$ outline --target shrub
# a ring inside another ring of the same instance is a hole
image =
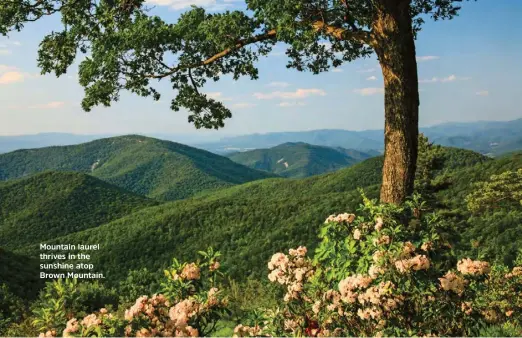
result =
[[[258,335],[359,336],[475,336],[489,329],[503,327],[522,335],[520,324],[522,317],[522,266],[517,266],[511,270],[502,266],[491,267],[487,262],[464,259],[457,261],[446,238],[451,231],[431,213],[426,213],[420,198],[416,197],[403,206],[377,205],[366,198],[358,216],[351,214],[331,215],[321,229],[321,243],[312,259],[307,257],[306,248],[291,249],[288,254],[276,253],[268,264],[270,280],[284,287],[286,292],[279,308],[265,311],[263,319],[237,326],[235,332],[239,336]],[[516,263],[522,265],[522,259]]]
[[[270,282],[283,287],[283,297],[274,307],[270,301],[266,301],[267,308],[254,309],[233,332],[238,336],[462,336],[474,336],[482,334],[522,335],[522,254],[511,268],[469,258],[458,260],[453,251],[450,240],[454,233],[453,227],[428,210],[425,203],[416,195],[402,206],[380,205],[363,196],[363,203],[357,215],[348,213],[329,216],[320,229],[321,242],[312,258],[308,256],[308,250],[302,246],[285,253],[275,253],[268,264]],[[104,309],[86,316],[80,321],[67,315],[56,318],[63,320],[45,334],[56,335],[64,325],[63,335],[100,336],[206,336],[215,332],[218,321],[231,313],[226,308],[233,308],[220,290],[222,275],[219,271],[219,253],[210,250],[200,253],[204,260],[191,263],[180,263],[176,259],[165,273],[166,278],[160,287],[161,294],[140,297],[124,312],[112,313]],[[252,289],[270,289],[256,286]],[[237,289],[231,295],[238,294]]]

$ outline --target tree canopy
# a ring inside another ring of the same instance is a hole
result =
[[[166,22],[157,16],[149,15],[150,7],[142,0],[3,0],[0,5],[0,32],[5,35],[14,30],[21,30],[27,23],[60,12],[64,29],[46,35],[41,43],[38,55],[38,63],[43,73],[65,74],[80,52],[88,56],[80,63],[79,80],[86,92],[81,106],[88,111],[96,105],[108,106],[114,101],[118,101],[121,90],[127,90],[142,96],[150,96],[159,101],[160,95],[154,87],[158,79],[169,78],[176,93],[171,106],[176,111],[183,107],[192,112],[188,119],[198,128],[220,128],[231,114],[230,110],[221,103],[205,95],[201,90],[207,81],[217,81],[224,75],[230,74],[236,79],[244,75],[256,80],[258,76],[256,62],[260,57],[267,56],[277,42],[287,43],[288,67],[316,74],[360,57],[369,56],[378,42],[372,26],[382,9],[396,3],[405,3],[414,19],[414,29],[418,32],[427,14],[437,20],[450,18],[457,14],[459,1],[441,0],[386,1],[365,0],[247,0],[248,11],[230,11],[212,14],[195,7],[183,14],[176,23]]]

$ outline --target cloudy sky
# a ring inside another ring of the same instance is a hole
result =
[[[522,23],[522,0],[480,0],[463,4],[461,15],[452,21],[428,22],[419,36],[417,48],[421,95],[421,125],[426,126],[451,121],[508,120],[522,117],[522,67],[520,61],[522,54]],[[208,85],[204,91],[228,104],[234,115],[218,135],[231,135],[258,132],[321,129],[326,128],[357,130],[383,128],[383,81],[376,58],[365,59],[344,65],[335,71],[318,75],[287,70],[283,46],[279,46],[270,57],[259,62],[260,80],[254,81],[245,78],[236,82],[229,78]],[[90,113],[83,112],[79,105],[84,91],[77,82],[76,64],[68,74],[58,79],[51,75],[40,76],[36,63],[38,45],[45,34],[59,28],[58,17],[27,25],[25,31],[0,39],[0,135],[30,134],[42,132],[65,132],[87,134],[166,133],[210,135],[197,130],[187,122],[187,111],[174,112],[169,110],[169,102],[172,97],[166,82],[162,88],[164,96],[160,102],[127,94],[110,108],[96,108]],[[150,0],[156,7],[153,12],[172,22],[193,3],[212,11],[241,8],[245,5],[241,0]]]

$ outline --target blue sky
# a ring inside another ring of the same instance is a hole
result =
[[[272,55],[259,63],[260,79],[254,82],[244,77],[237,82],[225,77],[219,83],[209,83],[204,91],[223,100],[232,110],[233,118],[228,120],[224,129],[218,132],[199,131],[187,122],[187,111],[173,112],[168,108],[172,94],[167,83],[160,85],[164,98],[159,102],[125,93],[119,102],[108,108],[95,108],[89,113],[83,112],[79,105],[84,93],[76,78],[76,64],[68,74],[58,79],[51,75],[40,76],[36,63],[38,43],[46,33],[59,28],[57,16],[29,25],[20,33],[14,33],[8,38],[0,38],[0,135],[30,134],[42,132],[66,132],[82,134],[164,133],[183,134],[195,134],[203,138],[208,137],[276,131],[307,130],[329,128],[356,130],[383,128],[383,110],[382,77],[376,59],[372,58],[344,64],[338,71],[316,75],[287,70],[283,46],[276,48]],[[520,60],[522,53],[522,0],[480,0],[475,2],[464,3],[460,16],[451,21],[427,22],[417,41],[417,49],[421,96],[420,125],[425,126],[451,121],[508,120],[522,117],[522,67]],[[210,10],[241,8],[242,0],[148,0],[158,6],[153,11],[173,23],[191,2],[206,7]]]

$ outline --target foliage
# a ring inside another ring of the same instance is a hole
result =
[[[415,198],[401,207],[376,205],[373,201],[366,199],[358,215],[344,214],[329,217],[321,229],[322,240],[313,260],[306,257],[306,248],[291,249],[288,256],[282,253],[275,254],[268,265],[270,272],[268,279],[285,287],[286,294],[279,308],[265,311],[265,320],[248,326],[239,325],[236,329],[237,335],[266,334],[278,336],[294,335],[321,336],[475,336],[492,325],[509,327],[513,333],[521,334],[522,304],[519,294],[522,290],[522,255],[512,269],[466,258],[458,261],[455,268],[456,259],[445,238],[447,229],[433,214],[423,212],[423,203]]]
[[[522,210],[522,167],[516,171],[510,171],[497,175],[491,176],[490,180],[486,182],[480,182],[475,184],[475,190],[466,198],[468,209],[473,213],[483,213],[493,209],[506,208],[517,208]]]
[[[11,292],[10,291],[6,284],[0,284],[0,335],[4,334],[9,326],[13,323],[20,322],[22,318],[25,306],[22,300]]]
[[[148,206],[158,205],[158,203],[136,195],[84,174],[68,172],[47,172],[22,179],[0,183],[0,245],[10,249],[15,249],[21,246],[32,244],[36,247],[48,240],[61,236],[101,225]]]
[[[292,0],[282,3],[278,0],[247,0],[248,12],[238,11],[211,14],[197,7],[181,15],[177,22],[172,24],[148,13],[143,0],[106,0],[98,2],[87,0],[32,0],[21,2],[7,0],[0,5],[0,33],[7,34],[11,31],[23,29],[25,24],[59,12],[64,29],[45,36],[40,46],[38,63],[43,73],[54,73],[58,76],[64,75],[80,53],[90,55],[79,64],[79,82],[86,89],[82,107],[87,111],[97,105],[108,106],[119,99],[121,91],[126,90],[141,96],[150,96],[159,101],[160,95],[150,81],[164,78],[169,79],[177,95],[172,101],[171,108],[177,111],[182,107],[190,110],[189,122],[193,122],[197,128],[218,128],[223,126],[225,119],[231,117],[230,110],[200,90],[207,81],[217,81],[223,76],[259,78],[256,63],[262,56],[267,56],[278,41],[287,44],[288,67],[317,74],[361,57],[366,57],[375,49],[381,48],[388,40],[378,40],[379,32],[376,19],[404,5],[412,18],[414,32],[418,31],[428,15],[436,20],[453,18],[459,11],[459,1],[417,0],[391,5],[385,1],[369,2],[356,0],[310,1]],[[173,65],[171,55],[177,56]]]
[[[339,148],[334,148],[312,145],[304,143],[287,143],[268,149],[259,149],[237,153],[227,156],[234,161],[249,167],[274,173],[284,177],[301,178],[325,173],[337,170],[344,167],[347,167],[373,156],[365,153],[354,150]]]
[[[185,261],[196,259],[194,252],[210,246],[218,248],[223,254],[223,268],[234,278],[260,277],[262,262],[270,258],[269,253],[302,244],[313,250],[317,244],[317,228],[312,225],[321,222],[322,215],[338,213],[347,208],[355,209],[361,202],[360,194],[356,191],[356,187],[363,187],[370,197],[376,197],[382,169],[382,157],[377,157],[336,172],[300,180],[273,179],[258,181],[202,195],[198,197],[144,209],[98,227],[59,237],[50,243],[100,243],[101,247],[111,249],[98,252],[92,259],[94,264],[103,271],[108,281],[116,283],[127,277],[127,271],[146,267],[152,272],[165,268],[173,256]],[[468,180],[459,176],[462,171],[473,174],[474,170],[466,169],[469,163],[485,163],[480,168],[481,173],[495,173],[498,168],[492,164],[499,163],[499,167],[514,166],[518,164],[516,156],[511,160],[486,160],[483,156],[456,149],[441,148],[441,155],[446,150],[450,155],[439,156],[454,169],[440,170],[449,184],[437,193],[437,200],[446,203],[444,192],[453,201],[456,189],[463,189],[464,197],[470,190]],[[18,251],[35,257],[39,252],[35,246],[20,247]],[[460,161],[465,167],[456,167]]]
[[[219,253],[210,249],[201,253],[203,261],[180,264],[175,260],[173,264],[165,273],[165,280],[162,284],[162,294],[155,294],[151,297],[145,296],[140,296],[131,307],[123,312],[112,313],[107,308],[103,307],[90,314],[86,314],[82,311],[71,311],[71,305],[78,301],[76,297],[85,294],[78,286],[75,281],[55,282],[47,284],[49,288],[56,293],[51,298],[49,293],[42,294],[42,298],[45,302],[36,312],[37,319],[33,322],[42,336],[56,336],[61,333],[65,336],[117,336],[206,336],[214,331],[218,322],[227,312],[226,306],[227,302],[222,293],[218,288],[221,284],[220,277],[224,276],[219,271]],[[80,321],[75,318],[83,314],[84,318]]]
[[[198,149],[177,143],[133,135],[98,140],[78,145],[22,150],[0,155],[0,180],[8,180],[50,170],[59,171],[73,171],[91,175],[109,183],[140,195],[162,200],[175,200],[190,197],[206,190],[214,190],[263,178],[274,177],[274,175],[244,167],[226,158]]]
[[[475,336],[479,334],[499,334],[514,336],[522,334],[522,299],[518,297],[522,290],[522,253],[512,268],[467,258],[458,260],[448,242],[452,228],[426,209],[426,205],[417,195],[402,206],[380,205],[364,196],[358,215],[345,213],[328,217],[320,231],[321,242],[312,259],[307,257],[307,249],[301,246],[288,252],[274,254],[268,264],[270,282],[283,287],[284,298],[274,305],[271,300],[242,318],[244,324],[237,325],[233,332],[238,336],[442,336]],[[161,293],[150,297],[142,296],[124,313],[112,313],[104,308],[86,316],[80,321],[73,317],[66,324],[63,336],[181,336],[212,335],[218,328],[217,324],[234,305],[225,299],[219,289],[219,252],[210,249],[200,254],[204,260],[191,263],[181,263],[175,259],[166,271]],[[60,333],[60,328],[46,331],[47,336],[55,336]]]
[[[158,293],[160,289],[160,276],[156,273],[152,273],[147,268],[143,268],[140,270],[135,270],[129,271],[126,279],[120,281],[117,288],[119,293],[119,304],[123,306],[129,305],[142,295],[150,295]]]
[[[0,248],[0,284],[4,284],[9,288],[9,292],[25,300],[34,300],[38,295],[39,290],[43,287],[43,282],[39,277],[39,259],[34,258],[19,254]],[[12,272],[16,270],[16,274]]]
[[[252,182],[191,199],[164,204],[155,207],[147,208],[98,227],[59,237],[47,243],[99,243],[102,248],[107,248],[96,253],[91,260],[104,274],[108,281],[116,282],[126,277],[128,271],[146,267],[151,271],[165,268],[173,256],[185,261],[195,260],[194,253],[209,246],[216,247],[223,255],[223,268],[234,278],[260,277],[262,262],[269,258],[270,252],[282,250],[286,246],[296,245],[299,240],[313,248],[317,240],[317,229],[310,225],[321,221],[322,215],[341,211],[348,205],[355,207],[360,203],[360,196],[356,190],[357,186],[366,186],[370,195],[375,196],[382,166],[382,158],[375,158],[340,171],[303,180],[274,179]],[[26,246],[18,250],[31,256],[40,254],[35,246]]]

